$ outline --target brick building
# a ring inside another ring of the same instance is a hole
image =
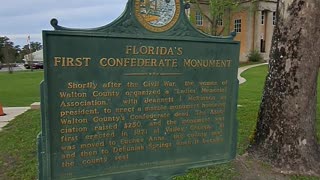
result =
[[[191,1],[190,5],[190,9],[187,10],[187,13],[191,21],[197,29],[209,34],[218,35],[227,35],[234,30],[237,34],[234,40],[241,41],[240,54],[240,61],[244,62],[247,61],[247,56],[251,51],[256,50],[261,53],[265,60],[268,61],[271,44],[272,36],[276,18],[276,0],[263,0],[253,1],[255,0],[240,1],[237,7],[232,10],[227,10],[221,17],[217,17],[211,18],[211,22],[207,19],[211,16],[209,12],[209,0],[199,0],[199,6]],[[212,22],[216,22],[213,25]]]

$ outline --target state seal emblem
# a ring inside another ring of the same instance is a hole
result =
[[[137,19],[142,25],[143,26],[150,31],[155,32],[163,32],[168,30],[172,27],[174,26],[178,19],[180,14],[180,0],[135,0],[135,14],[137,18]]]

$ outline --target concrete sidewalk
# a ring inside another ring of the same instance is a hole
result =
[[[269,64],[267,63],[260,63],[262,64],[257,64],[245,66],[239,68],[238,71],[238,76],[239,84],[241,84],[245,82],[246,82],[246,78],[245,80],[241,75],[243,72],[251,68],[259,66]]]
[[[3,110],[6,115],[4,116],[0,116],[0,131],[1,131],[3,127],[9,123],[9,121],[10,121],[16,117],[17,116],[23,113],[29,109],[31,108],[29,107],[4,107]]]

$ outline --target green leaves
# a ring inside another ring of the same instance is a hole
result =
[[[19,61],[22,59],[23,59],[24,55],[31,53],[29,52],[34,52],[42,49],[42,46],[40,42],[30,42],[31,51],[29,50],[29,46],[28,44],[23,46],[22,49],[21,49],[19,45],[14,45],[14,41],[13,43],[8,37],[4,36],[0,36],[0,62],[5,63],[11,63]]]
[[[227,29],[229,29],[230,19],[228,18],[231,13],[237,8],[239,4],[237,1],[231,0],[209,0],[205,1],[201,0],[193,0],[192,2],[196,4],[197,8],[210,24],[211,25],[210,34],[215,36],[220,35]],[[204,4],[205,5],[200,5],[200,4]],[[229,33],[231,32],[226,32]]]

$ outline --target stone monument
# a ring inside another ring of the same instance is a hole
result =
[[[236,116],[238,85],[237,76],[239,52],[239,42],[234,41],[232,35],[228,37],[212,37],[195,30],[186,16],[183,1],[177,0],[129,0],[122,16],[110,24],[102,27],[91,29],[73,29],[60,26],[54,18],[51,23],[55,30],[51,31],[43,31],[44,59],[44,80],[41,85],[42,130],[38,138],[39,150],[39,179],[48,180],[67,179],[165,179],[182,173],[191,168],[202,167],[232,160],[236,156],[237,123]]]

